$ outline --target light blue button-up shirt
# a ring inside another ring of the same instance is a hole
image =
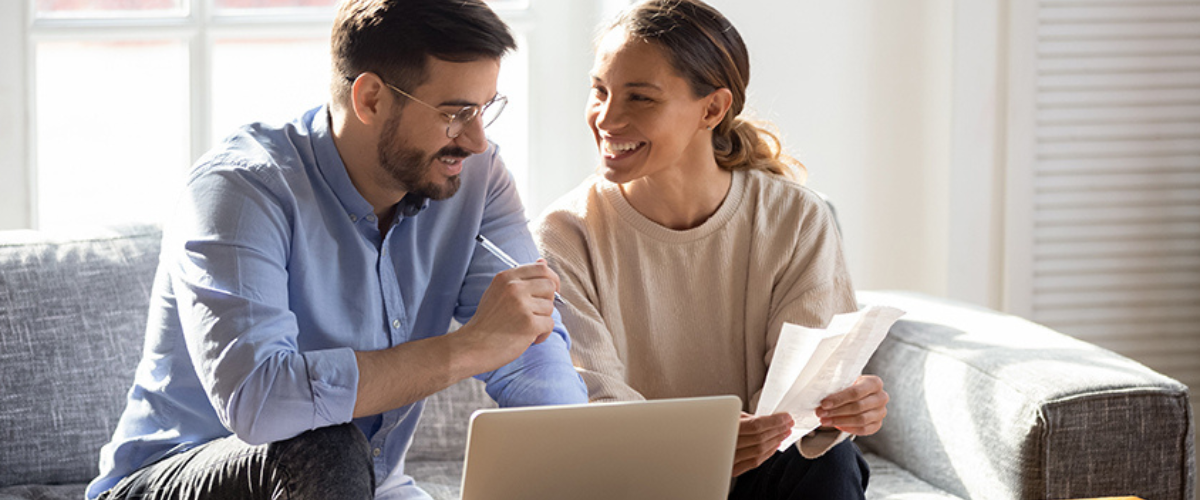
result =
[[[177,214],[164,228],[163,247],[151,301],[145,349],[126,406],[111,442],[101,450],[100,476],[87,488],[92,499],[135,470],[158,459],[233,433],[250,444],[280,441],[315,428],[351,422],[359,377],[354,351],[376,350],[446,333],[452,317],[463,323],[470,319],[493,275],[507,267],[473,242],[480,232],[523,263],[538,258],[511,174],[504,167],[494,146],[465,160],[460,191],[445,201],[403,200],[390,229],[382,238],[371,206],[353,186],[330,134],[328,109],[321,107],[280,128],[257,124],[243,128],[199,161],[190,173]],[[586,390],[572,366],[568,352],[569,337],[555,313],[555,334],[499,370],[477,375],[501,406],[587,402]],[[376,416],[353,420],[380,452],[374,457],[378,499],[428,498],[404,472],[404,459],[424,404],[419,402]]]

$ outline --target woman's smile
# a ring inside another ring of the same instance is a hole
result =
[[[633,141],[605,138],[601,140],[601,147],[603,155],[606,160],[619,160],[625,158],[642,149],[647,143],[643,141]]]

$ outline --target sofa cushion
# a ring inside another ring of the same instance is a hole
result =
[[[431,495],[434,500],[459,500],[461,495],[461,479],[464,468],[462,461],[419,461],[415,462],[408,462],[406,473],[414,478],[418,486]]]
[[[78,500],[84,497],[86,484],[70,484],[66,485],[31,485],[4,487],[0,488],[0,500]]]
[[[864,457],[870,466],[870,476],[866,496],[867,500],[963,500],[956,496],[935,487],[917,478],[894,463],[872,453],[864,453]]]
[[[55,234],[15,231],[0,235],[0,465],[0,485],[87,483],[97,474],[98,449],[109,440],[123,406],[140,353],[146,319],[147,304],[157,260],[160,235],[157,229],[143,225],[73,234]]]

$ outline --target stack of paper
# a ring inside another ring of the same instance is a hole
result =
[[[785,322],[780,334],[755,414],[760,416],[786,412],[792,416],[795,423],[791,434],[778,449],[784,450],[821,425],[815,411],[825,397],[849,387],[858,378],[869,358],[877,348],[892,325],[905,312],[888,306],[868,306],[858,311],[834,316],[826,329],[813,329]]]

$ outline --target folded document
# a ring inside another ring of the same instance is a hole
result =
[[[892,325],[905,312],[888,306],[868,306],[856,312],[835,315],[826,329],[815,329],[789,323],[783,324],[755,414],[760,416],[788,412],[796,422],[791,434],[778,449],[784,450],[821,425],[815,411],[825,397],[849,387],[858,378],[869,358],[877,348]]]

